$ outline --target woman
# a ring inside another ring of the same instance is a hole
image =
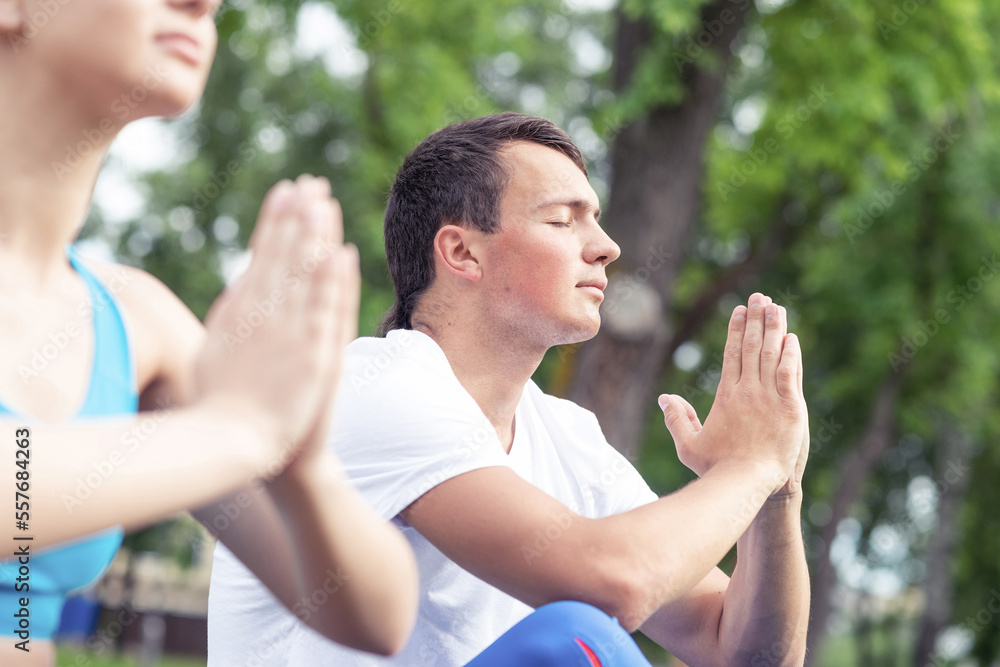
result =
[[[107,146],[127,123],[144,117],[179,114],[201,95],[215,51],[214,3],[206,0],[89,0],[85,3],[0,0],[0,313],[0,482],[9,494],[22,491],[23,529],[11,519],[2,536],[14,558],[0,567],[0,663],[43,667],[55,663],[51,638],[65,594],[98,578],[120,544],[122,532],[231,493],[242,513],[219,536],[290,608],[325,582],[329,572],[344,572],[342,591],[308,617],[308,624],[332,639],[383,654],[400,649],[412,625],[416,606],[416,568],[403,538],[372,514],[343,480],[336,463],[322,448],[343,347],[356,327],[359,284],[356,252],[341,246],[340,213],[325,181],[306,177],[276,186],[265,200],[251,244],[255,257],[246,274],[207,318],[207,331],[166,287],[141,270],[82,261],[67,245],[78,235]],[[282,473],[251,491],[238,491],[251,480],[278,473]],[[27,629],[15,616],[25,606],[31,611]],[[30,581],[16,582],[26,559]],[[222,505],[201,510],[209,521]]]

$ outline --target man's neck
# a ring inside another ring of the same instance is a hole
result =
[[[415,318],[413,328],[431,337],[443,350],[458,380],[479,406],[494,427],[506,452],[510,452],[516,427],[514,416],[525,387],[544,356],[545,349],[530,350],[518,345],[511,337],[503,337],[480,326],[462,326],[458,321],[430,325]]]

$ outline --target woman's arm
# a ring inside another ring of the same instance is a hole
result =
[[[259,470],[266,468],[276,449],[277,436],[253,425],[260,420],[236,401],[206,401],[185,410],[144,413],[133,418],[100,420],[83,426],[31,425],[0,419],[0,487],[21,506],[8,514],[8,529],[2,531],[5,558],[26,544],[39,549],[118,525],[131,529],[152,523],[191,506],[195,506],[242,485]]]
[[[336,385],[329,384],[323,402],[329,409],[320,411],[295,460],[285,466],[293,457],[291,448],[283,461],[258,476],[261,480],[193,512],[194,516],[253,572],[281,603],[308,625],[328,638],[354,648],[382,654],[393,654],[402,648],[415,622],[418,586],[415,562],[409,546],[398,531],[372,512],[343,476],[335,456],[324,451]],[[199,323],[178,299],[171,302],[171,352],[165,356],[162,379],[143,396],[153,405],[186,404],[197,396],[189,376],[204,334]],[[360,280],[356,255],[340,300],[334,304],[339,325],[331,343],[340,350],[356,337]],[[339,208],[332,208],[334,235],[327,241],[336,246],[342,242]],[[328,183],[320,178],[307,181],[324,196],[329,196]]]
[[[343,290],[355,288],[356,258],[338,246],[312,273],[298,273],[292,282],[288,273],[311,259],[333,224],[328,195],[284,182],[271,190],[262,208],[255,234],[257,252],[245,276],[214,305],[193,377],[201,398],[189,408],[62,426],[0,421],[0,484],[21,504],[27,519],[8,514],[8,530],[1,531],[7,555],[28,541],[12,538],[30,536],[36,548],[75,538],[118,524],[132,527],[155,522],[181,509],[196,506],[238,488],[276,462],[286,465],[297,453],[298,442],[311,431],[338,376],[342,347],[331,342],[337,337]],[[247,332],[240,325],[266,300],[274,305],[273,315],[253,320],[257,325]]]
[[[400,532],[376,515],[344,478],[333,455],[320,452],[308,466],[294,466],[267,485],[255,484],[192,513],[262,582],[281,603],[307,625],[332,640],[356,649],[387,655],[395,653],[403,648],[415,621],[418,597],[417,574],[413,553]]]

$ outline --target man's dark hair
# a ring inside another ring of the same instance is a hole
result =
[[[408,155],[398,172],[389,197],[384,222],[385,251],[397,301],[380,324],[378,333],[383,336],[392,329],[412,329],[411,317],[420,297],[434,280],[433,240],[439,229],[446,224],[455,224],[492,234],[500,229],[500,207],[510,176],[500,151],[516,142],[532,142],[555,149],[568,157],[587,175],[587,171],[583,156],[568,135],[548,120],[523,114],[507,112],[449,125],[426,138]]]

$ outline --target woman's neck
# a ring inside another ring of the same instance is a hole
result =
[[[66,269],[64,246],[75,238],[85,218],[103,158],[119,128],[109,121],[103,124],[73,105],[54,81],[40,73],[17,67],[0,68],[0,97],[4,102],[0,109],[0,260],[0,271],[5,278],[41,289],[59,279]]]

